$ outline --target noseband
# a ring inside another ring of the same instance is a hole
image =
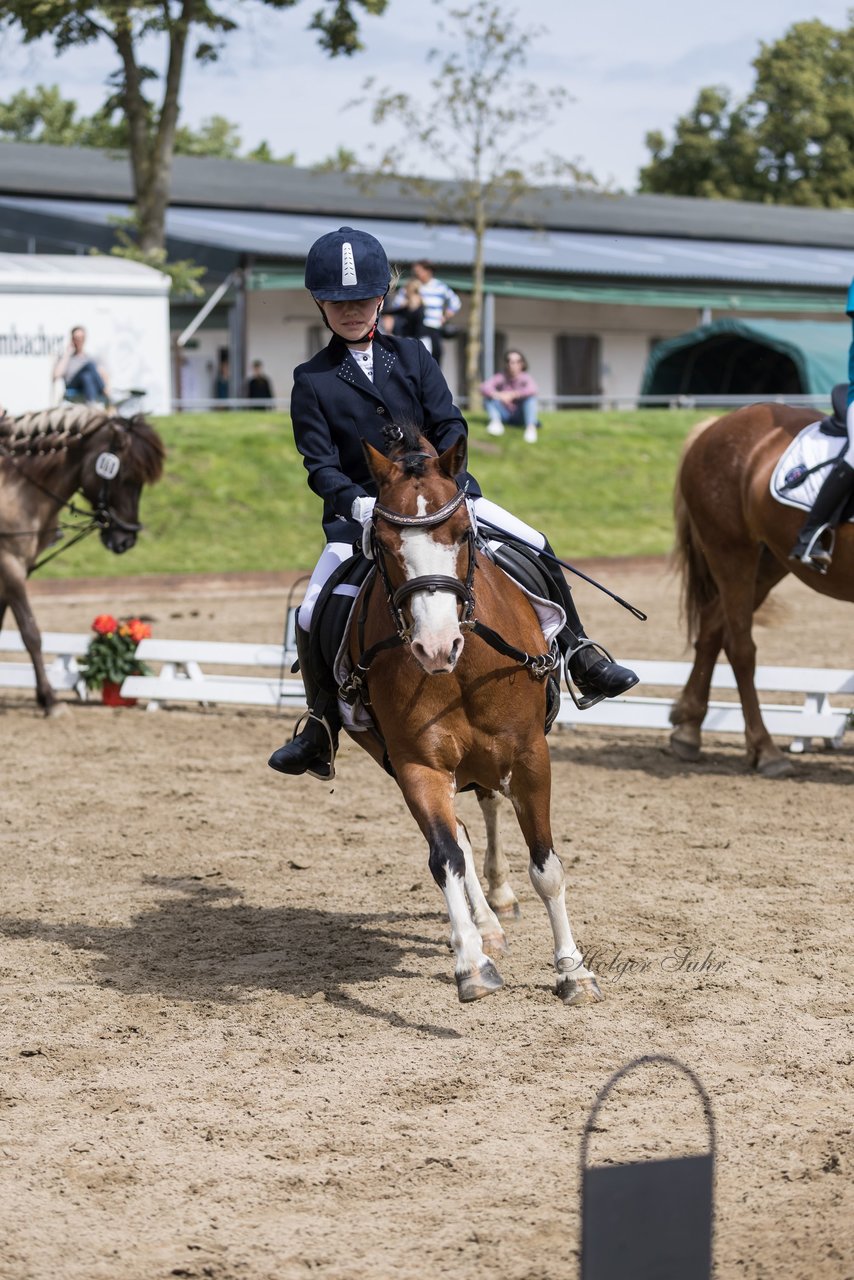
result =
[[[406,623],[402,610],[403,603],[413,594],[424,591],[433,594],[437,591],[451,592],[463,602],[460,629],[471,629],[475,602],[472,586],[476,564],[474,531],[470,525],[466,537],[468,552],[468,564],[465,581],[446,575],[423,575],[407,580],[398,588],[393,587],[388,576],[384,551],[376,536],[376,518],[380,517],[394,526],[404,528],[424,528],[438,525],[448,520],[466,500],[466,493],[459,489],[454,497],[433,513],[413,516],[403,515],[378,502],[374,506],[371,545],[398,635],[406,643],[411,637],[411,624]]]

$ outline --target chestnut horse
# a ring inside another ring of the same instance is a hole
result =
[[[845,523],[837,531],[832,565],[824,576],[788,558],[805,517],[803,511],[782,505],[771,495],[770,482],[776,464],[797,433],[817,419],[813,410],[759,403],[736,411],[700,427],[687,439],[675,486],[676,555],[683,576],[683,599],[689,634],[696,648],[692,673],[671,712],[673,750],[680,758],[693,761],[700,757],[701,725],[706,714],[714,665],[723,647],[736,679],[743,709],[749,763],[763,775],[775,777],[791,774],[792,766],[772,740],[763,722],[754,682],[756,648],[752,638],[752,617],[772,589],[790,572],[815,591],[841,600],[854,601],[854,526]]]
[[[37,702],[50,715],[57,700],[47,678],[41,650],[41,638],[26,594],[26,581],[43,552],[56,540],[63,511],[80,519],[69,545],[97,527],[104,545],[118,555],[134,546],[139,529],[138,508],[142,485],[156,481],[162,472],[164,449],[159,436],[141,415],[126,420],[101,407],[62,405],[50,410],[14,417],[0,417],[0,626],[8,605],[11,609],[34,667]],[[91,505],[91,512],[77,507],[71,499],[80,491]]]
[[[505,936],[497,915],[518,910],[496,834],[499,793],[512,801],[530,854],[529,875],[546,908],[553,930],[557,993],[568,1006],[601,1000],[595,977],[585,967],[566,914],[564,869],[554,849],[550,820],[550,757],[545,735],[546,700],[545,679],[559,661],[556,649],[548,650],[536,612],[526,595],[477,547],[468,505],[455,480],[465,463],[466,445],[464,437],[440,456],[415,429],[404,429],[386,457],[365,443],[366,460],[378,487],[371,537],[377,573],[363,585],[347,640],[354,673],[342,688],[349,701],[357,694],[369,709],[375,729],[350,734],[380,763],[390,768],[429,846],[429,869],[446,898],[459,999],[465,1003],[487,995],[504,985],[492,958],[505,950]],[[484,871],[489,893],[481,888],[467,831],[455,813],[454,797],[463,788],[475,789],[484,811],[489,839]]]

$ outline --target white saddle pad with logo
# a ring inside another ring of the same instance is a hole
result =
[[[770,486],[772,496],[785,505],[810,510],[834,460],[847,448],[847,438],[842,436],[829,436],[820,431],[820,422],[815,422],[802,430],[782,456],[773,473]]]

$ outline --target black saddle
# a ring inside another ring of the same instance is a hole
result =
[[[846,415],[849,387],[848,383],[837,384],[832,390],[831,397],[832,413],[822,420],[819,429],[823,434],[833,437],[847,437]]]
[[[337,588],[343,585],[360,588],[375,569],[373,563],[360,552],[355,554],[338,567],[323,586],[313,612],[310,640],[313,667],[323,688],[331,693],[337,691],[337,683],[333,674],[334,664],[343,639],[354,601],[353,595],[334,594]]]
[[[478,548],[520,585],[533,594],[546,599],[563,608],[557,585],[543,565],[535,550],[516,544],[503,541],[494,546],[479,542]],[[545,733],[549,732],[559,711],[561,698],[559,677],[551,673],[547,679],[547,703]],[[490,542],[496,541],[490,534]]]

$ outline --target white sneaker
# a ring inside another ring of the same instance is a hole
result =
[[[504,434],[505,428],[503,423],[499,420],[491,420],[487,426],[487,433],[496,436],[500,436]]]
[[[529,443],[536,443],[538,438],[537,427],[532,423],[525,427],[523,438],[524,442]]]

